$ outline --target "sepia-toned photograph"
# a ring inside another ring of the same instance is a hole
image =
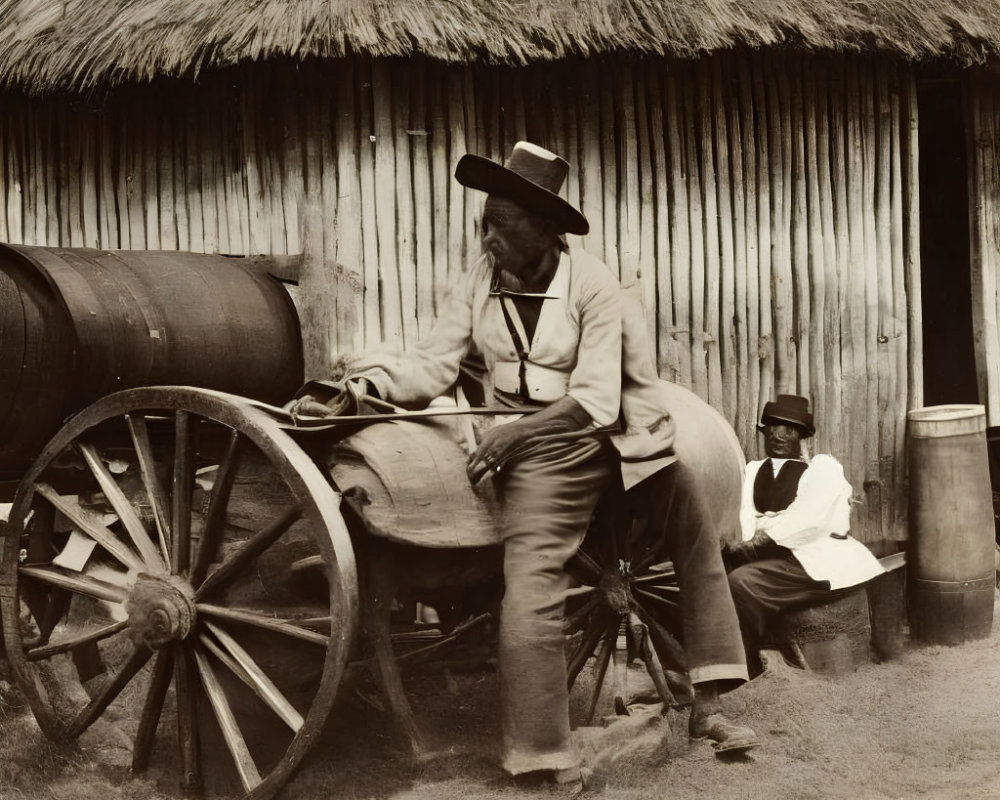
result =
[[[0,0],[0,800],[1000,800],[1000,3],[987,0]]]

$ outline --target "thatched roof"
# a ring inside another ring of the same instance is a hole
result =
[[[450,61],[479,60],[515,64],[612,51],[667,54],[683,57],[743,45],[754,47],[789,44],[811,49],[888,51],[914,60],[941,55],[969,63],[1000,52],[1000,4],[995,0],[0,0],[0,84],[42,92],[60,89],[85,89],[160,76],[193,75],[204,69],[273,58],[337,57],[351,51],[380,56],[426,55]]]

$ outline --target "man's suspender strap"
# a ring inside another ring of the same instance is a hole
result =
[[[502,295],[500,297],[500,303],[506,325],[510,333],[520,362],[519,371],[519,395],[526,400],[531,400],[526,378],[526,367],[529,354],[517,330],[508,310],[506,302],[507,298]]]

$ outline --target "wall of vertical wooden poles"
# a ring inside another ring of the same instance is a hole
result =
[[[451,177],[457,160],[467,151],[502,160],[515,140],[528,139],[563,154],[573,165],[564,193],[592,222],[589,236],[572,242],[601,256],[622,281],[640,284],[662,376],[693,389],[730,419],[750,458],[758,456],[755,424],[764,403],[778,391],[809,395],[820,427],[812,449],[837,455],[855,489],[854,534],[871,543],[905,538],[904,420],[907,409],[921,403],[915,89],[910,69],[889,59],[764,53],[722,53],[696,61],[609,56],[519,68],[449,65],[422,59],[259,64],[207,75],[196,84],[167,82],[115,91],[97,99],[0,97],[0,241],[108,248],[304,254],[299,298],[310,375],[323,374],[335,355],[385,341],[409,347],[428,330],[453,277],[476,250],[482,195],[461,188]]]
[[[986,407],[988,426],[1000,426],[1000,286],[997,279],[1000,266],[1000,84],[995,77],[983,72],[972,76],[966,86],[966,104],[969,119],[970,227],[973,331],[979,394]]]

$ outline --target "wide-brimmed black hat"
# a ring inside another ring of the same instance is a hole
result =
[[[813,436],[815,432],[812,414],[808,411],[809,406],[808,399],[802,396],[783,394],[779,394],[775,400],[766,403],[761,416],[761,426],[769,424],[790,424],[800,429],[806,438]]]
[[[468,154],[459,159],[454,177],[464,186],[506,198],[560,225],[560,233],[583,235],[589,232],[589,223],[582,213],[558,195],[569,169],[569,164],[556,154],[528,142],[520,141],[515,144],[510,157],[503,165],[480,156]]]

